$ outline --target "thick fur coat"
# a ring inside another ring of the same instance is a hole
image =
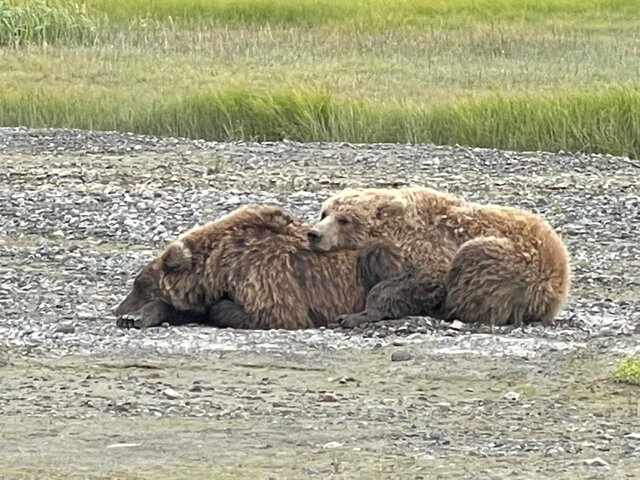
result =
[[[497,325],[539,321],[550,324],[566,302],[570,286],[570,270],[566,248],[558,234],[538,215],[511,207],[477,204],[425,187],[407,187],[399,189],[347,189],[326,200],[321,208],[321,219],[308,234],[311,247],[319,251],[339,251],[356,248],[374,239],[398,247],[418,274],[399,280],[386,282],[388,288],[398,289],[397,282],[421,282],[429,289],[437,282],[446,293],[436,312],[411,312],[455,318],[468,322],[485,322]],[[381,292],[382,285],[374,292],[378,298],[389,298],[392,293]],[[391,310],[385,316],[395,316]]]
[[[207,224],[189,230],[165,248],[163,252],[145,266],[135,279],[133,289],[114,313],[119,317],[141,311],[143,319],[135,323],[120,322],[121,326],[149,327],[166,321],[180,323],[192,318],[223,327],[262,329],[297,329],[324,326],[341,314],[362,311],[367,293],[367,281],[359,273],[359,252],[354,249],[326,252],[313,251],[307,244],[308,225],[274,206],[244,206]],[[401,260],[401,256],[370,256],[390,261],[383,266],[385,271],[401,271],[393,262]]]

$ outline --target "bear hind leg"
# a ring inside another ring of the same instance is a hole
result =
[[[510,324],[522,326],[530,315],[530,300],[527,294],[528,278],[530,266],[511,241],[507,239],[494,237],[484,237],[471,240],[462,245],[456,254],[445,276],[445,286],[447,293],[445,308],[451,318],[456,318],[467,323],[489,323],[492,327]]]

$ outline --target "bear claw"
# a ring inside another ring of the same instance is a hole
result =
[[[144,316],[136,319],[126,317],[122,317],[116,320],[116,324],[118,327],[128,329],[136,328],[137,329],[144,329],[156,325],[156,323],[153,318],[149,318]]]
[[[166,311],[167,307],[163,302],[153,301],[147,304],[139,310],[123,317],[119,317],[116,321],[116,325],[121,328],[125,328],[129,329],[133,328],[142,329],[151,327],[161,325],[166,318]]]
[[[116,326],[120,328],[130,329],[135,327],[135,320],[131,318],[127,317],[118,317],[116,321]]]

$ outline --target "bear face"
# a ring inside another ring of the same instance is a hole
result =
[[[311,249],[321,251],[329,251],[337,249],[360,249],[372,240],[380,237],[381,233],[392,231],[402,224],[407,209],[408,201],[396,191],[389,190],[346,189],[338,195],[330,198],[323,203],[321,210],[321,219],[308,232],[309,245]]]
[[[132,288],[130,292],[114,311],[114,315],[119,317],[125,315],[131,314],[138,311],[147,304],[161,297],[160,283],[161,271],[157,261],[154,260],[143,269],[136,277]]]
[[[192,256],[190,250],[179,240],[169,245],[161,255],[147,264],[135,278],[132,290],[114,311],[115,316],[127,315],[138,311],[151,302],[159,300],[179,305],[181,289],[185,287],[184,283],[191,277],[192,263]]]

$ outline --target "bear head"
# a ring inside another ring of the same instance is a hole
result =
[[[328,199],[322,204],[320,221],[315,224],[308,233],[309,248],[320,251],[328,251],[336,249],[358,249],[387,232],[396,229],[403,223],[408,207],[407,199],[397,190],[372,188],[370,189],[347,189]]]
[[[193,289],[193,285],[186,285],[184,280],[193,277],[190,273],[192,269],[192,256],[190,250],[182,241],[178,240],[167,246],[160,256],[156,257],[143,268],[136,277],[131,291],[115,310],[114,314],[118,317],[136,312],[152,301],[161,300],[175,306],[176,300],[185,294],[184,289]]]

